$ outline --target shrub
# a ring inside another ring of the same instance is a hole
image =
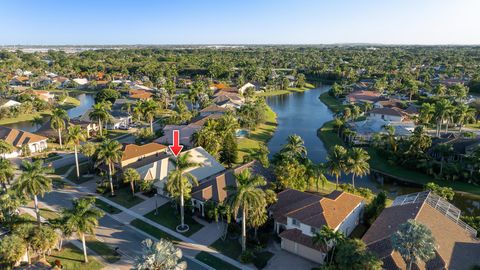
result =
[[[255,258],[253,252],[249,250],[243,251],[239,258],[240,262],[247,264],[252,263]]]

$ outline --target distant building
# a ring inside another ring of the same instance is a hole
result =
[[[323,226],[327,226],[335,231],[339,231],[348,236],[360,222],[360,217],[365,205],[363,197],[340,191],[335,191],[326,196],[322,196],[290,189],[287,189],[277,194],[277,203],[271,206],[269,211],[274,220],[274,226],[281,239],[281,247],[285,250],[318,263],[323,263],[328,250],[324,250],[322,246],[313,244],[313,237]]]
[[[421,262],[415,264],[411,269],[430,269],[434,270],[447,269],[472,269],[471,267],[480,265],[480,241],[476,236],[477,232],[460,219],[461,211],[457,208],[448,202],[432,192],[426,191],[397,197],[389,208],[384,209],[380,215],[365,234],[362,239],[367,245],[368,250],[372,251],[378,258],[382,260],[384,269],[406,269],[406,263],[397,251],[394,251],[391,242],[391,236],[398,230],[398,226],[412,219],[424,225],[430,229],[436,241],[436,256],[431,260],[425,263]]]

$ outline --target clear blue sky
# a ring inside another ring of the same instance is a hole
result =
[[[411,44],[480,44],[480,1],[476,0],[318,0],[155,0],[14,0],[0,0],[0,44],[48,45],[53,44],[312,44],[347,43],[359,42],[366,43]]]

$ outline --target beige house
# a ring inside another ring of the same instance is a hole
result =
[[[165,180],[168,172],[168,162],[169,156],[167,153],[168,148],[164,145],[153,143],[142,145],[129,144],[124,147],[122,158],[119,165],[120,169],[120,173],[129,168],[133,168],[140,174],[141,180],[149,181],[158,180]]]
[[[290,189],[278,193],[276,203],[270,207],[269,212],[274,220],[274,227],[281,240],[281,248],[295,254],[317,263],[323,263],[327,252],[322,245],[318,245],[313,242],[313,237],[323,226],[327,226],[335,231],[339,231],[348,236],[355,228],[359,223],[365,204],[363,197],[340,191],[335,191],[325,196],[322,196]]]
[[[3,126],[0,126],[0,138],[10,144],[15,148],[12,152],[4,155],[5,158],[14,158],[20,156],[22,153],[21,148],[27,145],[31,153],[41,152],[47,149],[47,142],[48,138],[43,136],[24,131],[11,128]]]

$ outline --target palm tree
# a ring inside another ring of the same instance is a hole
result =
[[[442,124],[446,121],[446,131],[448,131],[448,120],[451,115],[451,114],[453,107],[451,103],[448,99],[442,99],[435,104],[435,115],[437,123],[437,136],[441,135],[440,134]]]
[[[86,134],[84,130],[78,125],[72,125],[68,127],[65,140],[67,144],[73,144],[74,146],[75,159],[76,167],[77,179],[81,178],[80,177],[80,172],[78,158],[78,153],[77,148],[80,144],[80,142],[85,141],[86,141]]]
[[[59,141],[60,147],[63,148],[62,141],[62,131],[65,127],[66,125],[66,121],[70,120],[66,111],[60,108],[57,108],[53,110],[51,118],[51,127],[52,129],[56,129],[58,131]]]
[[[457,106],[454,112],[455,117],[458,125],[460,126],[459,131],[461,134],[464,124],[475,120],[475,116],[476,110],[464,104],[459,104],[461,105]]]
[[[94,234],[95,229],[98,225],[98,220],[104,215],[102,211],[96,208],[95,209],[95,205],[96,197],[82,197],[84,198],[74,199],[73,202],[73,207],[69,209],[62,209],[61,223],[65,225],[65,232],[69,235],[76,233],[81,239],[83,245],[84,261],[86,263],[88,263],[87,251],[86,249],[85,234]]]
[[[101,102],[96,104],[95,104],[89,114],[89,117],[93,120],[98,122],[101,137],[103,134],[102,128],[103,129],[102,123],[104,123],[108,121],[111,117],[110,113],[109,112],[111,106],[109,102]]]
[[[103,163],[108,167],[109,185],[110,183],[111,195],[113,196],[115,195],[113,185],[112,175],[114,170],[114,164],[120,162],[122,155],[122,147],[118,141],[114,141],[109,139],[105,139],[99,146],[97,150],[96,157],[97,161],[96,162],[96,166]]]
[[[407,270],[412,269],[412,265],[419,260],[426,262],[435,257],[435,240],[429,228],[422,224],[418,223],[414,220],[410,219],[405,223],[399,225],[398,230],[391,237],[392,246],[395,251],[398,251],[407,264]]]
[[[331,264],[333,260],[334,256],[335,248],[339,243],[345,240],[345,236],[342,232],[338,230],[336,231],[325,225],[323,225],[320,231],[316,232],[313,238],[313,243],[319,245],[323,245],[325,251],[327,251],[332,247],[331,256],[329,260],[327,257],[327,261]],[[328,254],[327,252],[325,253]]]
[[[355,189],[355,178],[358,174],[358,176],[363,176],[369,173],[370,167],[368,161],[370,157],[367,151],[361,148],[355,147],[348,152],[348,156],[346,164],[346,170],[347,172],[352,174],[352,184]]]
[[[433,104],[427,103],[423,103],[421,109],[420,107],[419,119],[421,123],[425,124],[429,124],[433,117],[435,113],[435,107]]]
[[[6,154],[11,153],[14,149],[14,147],[10,144],[8,143],[4,140],[0,139],[0,158],[4,158]]]
[[[12,178],[13,180],[14,174],[14,169],[12,164],[9,160],[5,159],[0,159],[0,183],[3,187],[5,191],[7,190],[7,186],[6,185],[11,183]]]
[[[334,120],[333,125],[336,131],[337,131],[337,135],[340,136],[340,132],[345,123],[344,122],[344,121],[337,117]]]
[[[443,170],[446,157],[447,158],[450,156],[453,150],[453,149],[452,145],[444,143],[443,144],[439,144],[434,147],[434,149],[440,156],[440,170],[439,174],[441,175],[443,174]]]
[[[44,120],[41,116],[35,115],[31,121],[31,124],[36,127],[41,126],[43,124]]]
[[[18,191],[21,194],[32,197],[34,201],[35,211],[37,218],[38,225],[40,226],[41,222],[37,196],[39,195],[43,196],[47,192],[51,191],[52,187],[52,180],[46,174],[52,173],[52,169],[48,167],[43,166],[43,162],[39,160],[34,162],[30,162],[24,159],[22,166],[23,171],[19,179],[15,184],[14,189]]]
[[[327,158],[327,169],[330,175],[334,175],[336,179],[336,189],[338,188],[339,180],[339,178],[344,170],[345,172],[346,160],[347,151],[343,146],[337,145],[335,145],[329,152]]]
[[[303,139],[299,136],[295,134],[294,135],[290,135],[287,139],[287,143],[282,148],[281,152],[291,156],[295,158],[301,158],[306,156],[307,154],[307,150],[304,144],[304,143]]]
[[[398,147],[395,135],[395,127],[394,127],[390,125],[383,126],[387,133],[386,134],[382,134],[382,139],[388,143],[392,151],[392,152],[396,153],[398,148]]]
[[[231,193],[229,200],[234,217],[238,217],[239,210],[242,210],[242,251],[246,251],[246,235],[247,213],[250,209],[257,209],[266,207],[266,197],[265,192],[260,188],[266,185],[266,181],[261,177],[252,175],[249,169],[246,169],[235,175],[236,181],[236,186],[230,186],[226,187],[226,190]]]
[[[150,124],[150,130],[153,135],[154,130],[153,129],[153,121],[160,107],[159,106],[157,102],[151,99],[141,103],[140,106],[142,114],[145,118]]]
[[[123,177],[124,183],[128,183],[131,185],[132,195],[133,196],[135,196],[135,183],[140,180],[140,174],[133,168],[127,168],[123,173]]]
[[[145,239],[147,240],[142,241],[142,256],[137,258],[133,269],[140,270],[183,270],[187,268],[187,265],[185,261],[180,261],[183,255],[181,249],[177,248],[173,243],[165,239],[161,239],[157,242],[155,242],[150,239]]]
[[[198,185],[197,179],[190,173],[185,170],[198,166],[198,164],[190,161],[189,162],[190,156],[189,152],[184,154],[180,155],[177,159],[173,161],[175,165],[175,170],[171,171],[168,175],[168,179],[166,184],[166,188],[172,197],[177,197],[180,201],[180,208],[181,220],[180,229],[185,229],[184,218],[184,197],[190,194],[192,185]]]

